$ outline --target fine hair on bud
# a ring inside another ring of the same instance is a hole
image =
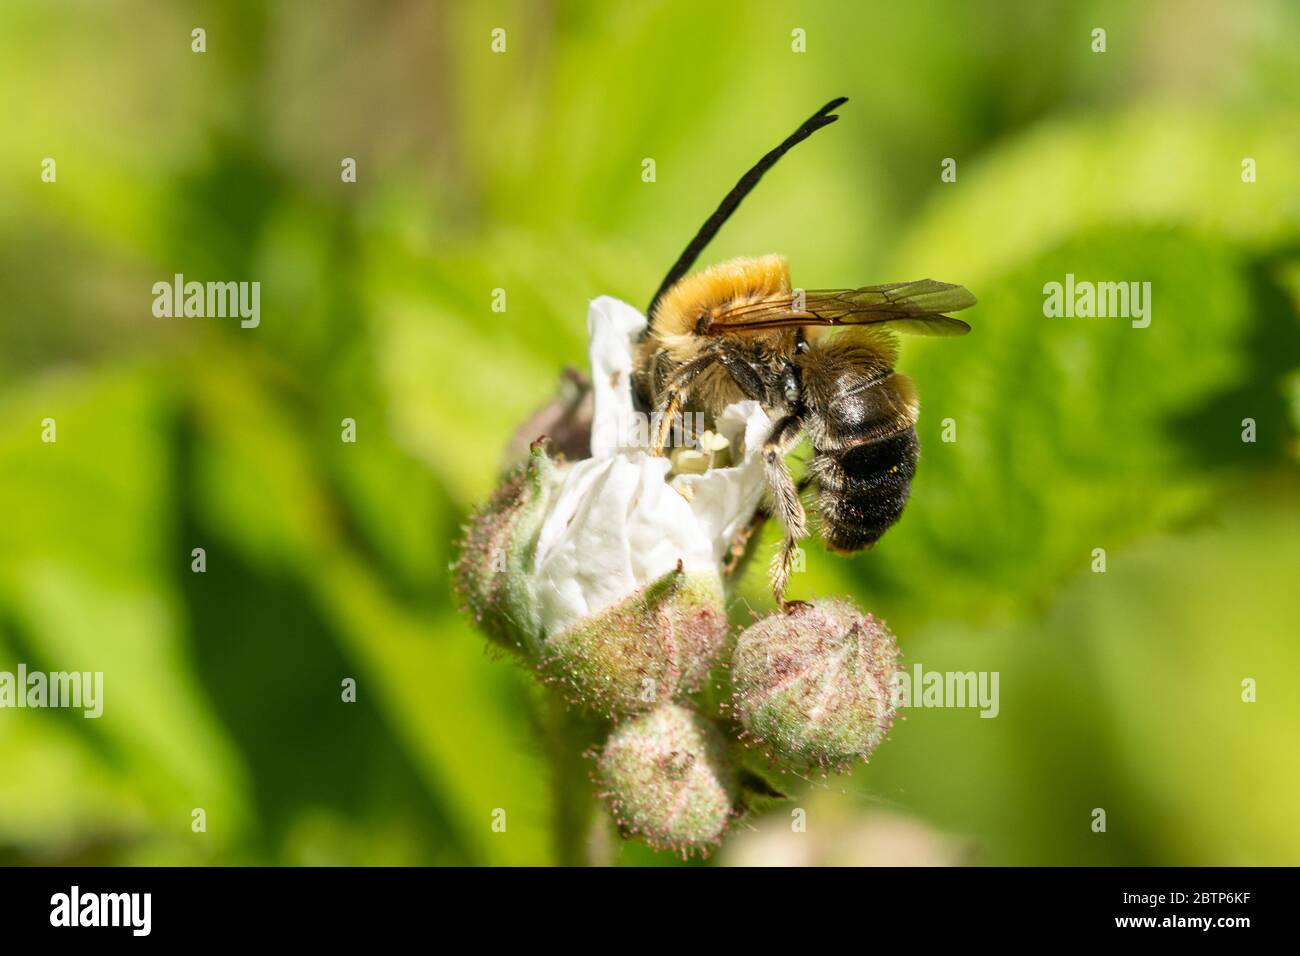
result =
[[[535,655],[541,636],[540,614],[530,578],[533,555],[556,471],[545,450],[543,438],[532,443],[529,460],[511,471],[489,500],[472,514],[459,547],[459,557],[452,569],[453,586],[467,612],[494,643],[525,656]]]
[[[884,624],[846,600],[826,600],[810,604],[799,602],[765,617],[746,629],[737,639],[732,668],[733,706],[748,736],[763,745],[773,760],[798,768],[840,770],[869,757],[893,724],[895,709],[891,691],[899,654],[896,640]]]
[[[679,566],[608,609],[581,620],[563,632],[547,638],[542,647],[540,672],[544,681],[556,688],[570,702],[612,718],[645,711],[697,688],[720,654],[728,632],[721,579],[716,575],[686,572]]]
[[[684,857],[696,852],[704,854],[717,845],[737,811],[739,792],[735,772],[728,758],[726,742],[712,722],[684,705],[669,703],[617,725],[597,757],[597,781],[623,835],[639,837],[656,849],[670,850]]]

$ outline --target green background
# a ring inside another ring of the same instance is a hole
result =
[[[873,551],[846,561],[812,546],[793,596],[850,594],[892,625],[911,666],[1000,672],[1001,714],[913,709],[865,769],[804,784],[791,805],[810,806],[809,835],[884,811],[962,843],[973,862],[1075,864],[1295,864],[1300,861],[1300,504],[1296,439],[1300,408],[1300,8],[1284,2],[784,4],[768,3],[173,3],[7,0],[0,20],[0,669],[103,670],[106,714],[96,722],[67,711],[0,710],[0,862],[535,864],[582,858],[659,865],[671,857],[566,830],[585,770],[558,735],[556,716],[521,668],[493,656],[456,611],[446,580],[453,542],[470,507],[490,492],[508,435],[551,391],[562,364],[583,364],[586,301],[610,293],[643,308],[670,261],[743,169],[828,98],[848,94],[841,121],[786,157],[724,230],[704,258],[781,251],[804,288],[931,277],[964,284],[980,296],[965,340],[907,341],[901,362],[922,394],[922,461],[906,517]],[[172,277],[261,281],[261,327],[215,318],[155,319],[150,286]],[[1080,279],[1152,282],[1153,322],[1044,318],[1042,286],[1070,272]],[[734,611],[770,607],[758,561]],[[357,159],[358,183],[340,182],[342,157]],[[193,547],[206,548],[207,573],[190,573]],[[192,28],[207,29],[207,53],[190,51]],[[357,420],[357,443],[340,442],[342,418]],[[357,703],[340,702],[343,678],[358,681]],[[943,158],[957,159],[957,182],[939,181]],[[507,52],[491,53],[492,28],[506,28]],[[785,830],[790,806],[775,806],[767,824]],[[40,441],[42,419],[57,420],[57,443]],[[1256,159],[1258,182],[1242,183],[1242,158]],[[1107,29],[1107,52],[1091,52],[1093,28]],[[57,160],[57,182],[41,182],[43,158]],[[944,418],[957,421],[957,442],[939,441]],[[492,289],[507,290],[507,312],[491,311]],[[1106,549],[1106,573],[1091,572],[1093,548]],[[806,30],[807,53],[791,52],[793,29]],[[1242,442],[1242,419],[1256,420],[1257,442]]]

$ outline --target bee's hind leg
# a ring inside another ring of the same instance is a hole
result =
[[[779,606],[785,607],[784,593],[797,556],[799,542],[808,535],[806,515],[799,494],[785,461],[785,454],[799,436],[802,426],[801,417],[791,414],[779,420],[764,445],[763,458],[772,500],[772,512],[783,528],[784,536],[781,548],[771,564],[770,578],[774,596]]]

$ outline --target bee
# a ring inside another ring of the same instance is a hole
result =
[[[637,348],[633,376],[639,400],[655,415],[654,454],[663,455],[672,419],[683,410],[699,410],[714,418],[732,402],[757,400],[775,422],[761,450],[774,514],[783,529],[783,541],[771,567],[771,585],[778,604],[785,606],[784,595],[801,540],[808,535],[806,509],[784,458],[804,434],[814,449],[805,484],[816,485],[815,503],[825,544],[834,552],[849,554],[871,547],[902,515],[918,460],[916,425],[919,407],[915,385],[895,368],[898,352],[897,333],[951,336],[968,333],[970,325],[948,314],[974,305],[977,299],[964,287],[928,279],[852,288],[807,291],[792,287],[787,261],[779,255],[735,259],[686,276],[699,253],[767,170],[796,144],[838,118],[832,111],[847,100],[841,97],[827,104],[741,178],[669,271],[646,312],[650,321]]]

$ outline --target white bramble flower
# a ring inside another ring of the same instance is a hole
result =
[[[718,579],[722,559],[736,534],[758,508],[766,485],[759,450],[772,424],[756,401],[733,404],[719,417],[715,431],[732,444],[735,466],[670,477],[671,459],[649,455],[646,418],[634,410],[631,377],[634,345],[647,320],[637,309],[610,297],[600,297],[591,303],[588,319],[594,407],[590,458],[564,469],[538,540],[535,568],[543,625],[552,634],[608,607],[682,565],[684,573]]]
[[[525,654],[573,701],[617,715],[644,710],[696,687],[715,661],[727,632],[722,564],[733,540],[760,506],[766,487],[760,450],[772,423],[758,403],[749,400],[731,405],[714,422],[707,453],[726,466],[673,474],[671,459],[649,454],[650,421],[635,409],[632,392],[633,349],[647,321],[636,309],[608,296],[592,301],[588,321],[593,407],[589,457],[575,462],[550,459],[541,446],[470,524],[456,573],[458,589],[494,639]]]

